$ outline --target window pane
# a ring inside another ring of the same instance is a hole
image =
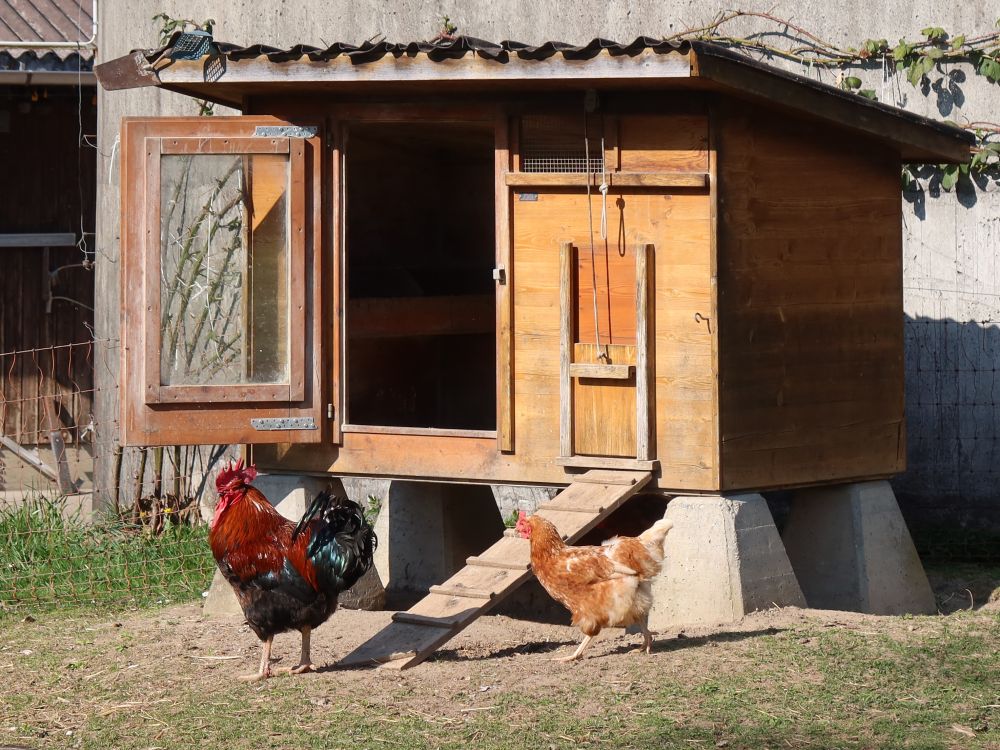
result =
[[[204,385],[281,383],[288,382],[288,161],[286,155],[165,155],[161,157],[161,271],[160,382],[164,385]]]

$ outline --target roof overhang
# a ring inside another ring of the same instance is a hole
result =
[[[279,94],[411,93],[557,91],[588,89],[707,90],[760,101],[873,137],[897,151],[905,163],[951,163],[967,161],[975,136],[959,128],[861,97],[820,82],[760,63],[716,44],[701,42],[670,43],[641,37],[627,46],[596,39],[581,48],[553,42],[534,47],[507,41],[499,45],[465,37],[440,43],[380,44],[357,47],[340,43],[324,50],[300,45],[287,50],[214,43],[211,53],[193,60],[176,58],[173,51],[176,35],[164,49],[135,52],[96,67],[97,80],[107,90],[154,86],[241,109],[249,98]]]

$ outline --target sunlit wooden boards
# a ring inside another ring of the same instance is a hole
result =
[[[719,110],[719,188],[722,210],[719,217],[719,337],[722,488],[774,487],[850,478],[885,476],[904,469],[902,272],[898,157],[860,138],[850,138],[743,104]]]
[[[528,542],[518,537],[505,536],[480,555],[468,559],[466,566],[442,584],[432,587],[430,593],[408,611],[396,613],[393,622],[339,662],[339,666],[373,666],[381,664],[388,668],[403,669],[417,665],[474,620],[485,613],[530,577]],[[577,540],[646,485],[652,477],[648,472],[610,471],[592,471],[585,473],[537,512],[551,521],[568,542]]]

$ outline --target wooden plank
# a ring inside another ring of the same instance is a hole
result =
[[[410,612],[395,612],[392,617],[392,621],[410,624],[451,629],[457,623],[454,619],[448,620],[409,613]],[[410,651],[405,653],[414,653],[416,652]]]
[[[495,190],[494,205],[496,232],[496,267],[498,271],[495,288],[496,299],[495,305],[497,348],[497,444],[499,451],[510,452],[514,451],[513,322],[512,275],[515,271],[512,261],[511,195],[504,178],[511,168],[511,150],[516,151],[516,142],[511,144],[511,134],[517,127],[502,108],[495,117],[495,141],[494,154]]]
[[[433,594],[456,597],[461,597],[477,599],[492,599],[495,593],[487,590],[452,586],[432,585],[428,591]]]
[[[559,259],[560,278],[559,287],[560,320],[559,379],[559,398],[560,432],[559,455],[570,457],[573,453],[573,396],[572,383],[569,370],[572,356],[573,330],[573,272],[575,249],[571,242],[562,242],[560,246]]]
[[[56,460],[58,489],[61,494],[68,494],[76,491],[76,486],[71,476],[66,456],[65,441],[62,435],[61,426],[57,413],[55,401],[53,396],[44,396],[43,400],[50,446]]]
[[[6,248],[51,247],[76,247],[76,235],[72,233],[0,233],[0,247]]]
[[[49,479],[55,482],[59,482],[59,475],[53,468],[44,463],[38,455],[36,451],[32,451],[24,448],[14,440],[0,433],[0,444],[15,454],[19,458],[30,466],[38,471]]]
[[[530,549],[528,540],[505,535],[479,557],[467,559],[469,564],[441,585],[431,587],[429,594],[408,611],[393,614],[393,623],[341,660],[340,666],[362,666],[380,663],[392,669],[405,669],[419,664],[450,638],[515,590],[522,583],[531,577],[527,568],[495,565],[496,560],[523,560],[526,567]],[[571,485],[560,494],[569,502],[602,501],[596,511],[584,512],[550,509],[539,512],[555,524],[558,532],[571,542],[578,539],[649,482],[653,476],[649,473],[632,472],[628,477],[628,484],[622,481],[601,485],[592,482]],[[591,479],[601,478],[604,474],[595,474]],[[494,564],[483,565],[484,560]]]
[[[656,353],[650,350],[655,343],[655,337],[652,330],[653,312],[650,308],[654,286],[652,278],[653,265],[652,254],[654,245],[646,244],[636,248],[636,412],[636,458],[642,460],[652,460],[655,456],[655,437],[653,425],[653,416],[655,408],[652,398],[653,392],[651,386],[656,373],[653,369]]]
[[[628,380],[634,375],[635,369],[633,365],[617,364],[574,363],[570,363],[570,376],[574,378],[587,378],[621,380]]]
[[[529,564],[513,561],[491,560],[484,557],[476,556],[471,556],[466,559],[466,564],[472,566],[476,566],[492,568],[516,570],[526,570]]]
[[[635,484],[642,475],[624,471],[600,470],[595,469],[573,477],[573,484],[586,483],[609,485],[620,484],[630,486]]]
[[[591,186],[594,190],[599,187],[605,177],[609,186],[615,188],[704,188],[708,183],[707,172],[610,172],[605,175],[598,173],[590,173]],[[577,188],[583,191],[587,185],[587,173],[553,172],[508,172],[504,177],[505,184],[509,187],[521,190],[529,188]]]
[[[352,339],[420,336],[433,335],[459,335],[492,332],[496,317],[496,302],[493,294],[421,297],[405,297],[363,298],[350,300],[348,304]]]
[[[705,114],[672,114],[630,114],[620,118],[622,172],[638,173],[659,173],[688,174],[700,180],[700,185],[687,185],[705,187],[709,165],[708,152],[708,120]]]
[[[573,456],[569,457],[557,457],[554,462],[562,466],[578,468],[637,470],[646,470],[653,471],[659,468],[660,463],[657,459],[652,461],[635,459],[592,456]]]

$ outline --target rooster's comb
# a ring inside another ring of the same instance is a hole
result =
[[[257,475],[257,471],[254,465],[244,466],[243,458],[230,463],[219,471],[216,481],[217,490],[221,492],[227,487],[236,488],[232,486],[246,485],[250,484]]]

